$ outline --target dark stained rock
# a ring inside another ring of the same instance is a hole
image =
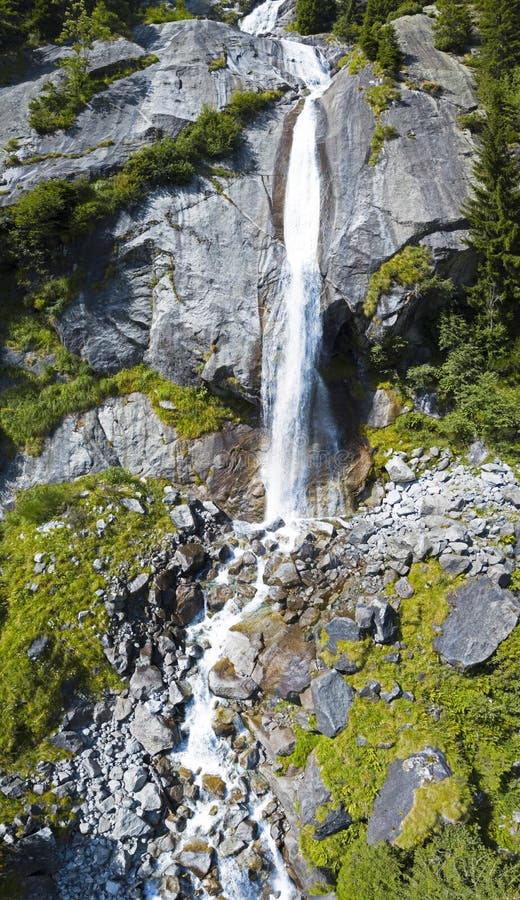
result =
[[[350,710],[355,696],[353,689],[348,685],[340,674],[334,670],[328,670],[321,673],[312,681],[311,686],[314,710],[317,718],[317,728],[323,734],[329,737],[334,737],[347,725]]]
[[[373,620],[374,638],[375,642],[383,644],[393,642],[397,636],[397,630],[396,615],[389,603],[384,600],[380,599],[375,601],[370,605],[373,610]]]
[[[189,543],[181,546],[177,551],[174,558],[174,562],[180,567],[182,574],[186,576],[198,574],[204,567],[206,563],[206,554],[204,549],[200,543]]]
[[[428,783],[441,781],[453,774],[441,750],[426,747],[424,750],[405,759],[398,759],[389,765],[385,782],[374,802],[372,814],[368,822],[367,843],[374,844],[383,840],[393,844],[398,837],[404,820],[412,808],[416,790]]]
[[[347,617],[335,618],[324,627],[324,629],[328,636],[327,647],[332,653],[337,653],[337,641],[358,641],[360,638],[360,629],[354,620]]]
[[[204,597],[202,589],[198,583],[193,584],[182,584],[178,586],[176,591],[175,612],[175,617],[182,626],[188,625],[203,608],[204,604]]]
[[[14,868],[24,876],[29,876],[39,874],[52,873],[57,867],[57,844],[52,831],[49,827],[45,827],[36,832],[19,840],[16,845],[13,861]]]
[[[323,821],[315,827],[315,831],[314,836],[316,840],[322,840],[346,829],[353,822],[351,817],[342,804],[337,809],[329,811]]]
[[[483,577],[470,581],[450,596],[451,609],[442,627],[442,634],[434,640],[434,645],[444,661],[463,670],[470,668],[488,659],[517,624],[520,614],[520,605],[512,593],[495,586],[489,578]]]
[[[49,742],[55,747],[71,753],[76,753],[83,748],[84,744],[83,738],[75,732],[69,731],[61,731],[49,738]]]

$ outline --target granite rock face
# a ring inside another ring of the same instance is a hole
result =
[[[393,22],[410,76],[416,87],[401,86],[401,97],[382,116],[383,124],[395,127],[399,136],[385,143],[378,163],[372,168],[367,165],[375,122],[363,92],[374,82],[371,66],[352,77],[344,67],[321,101],[324,115],[322,152],[328,180],[324,211],[322,264],[327,284],[327,300],[337,327],[344,323],[373,340],[392,329],[406,330],[412,340],[416,340],[416,304],[407,299],[402,289],[380,299],[376,314],[380,325],[370,324],[360,314],[371,272],[411,242],[430,246],[438,273],[464,280],[471,271],[471,261],[464,246],[465,226],[461,211],[470,175],[473,146],[470,135],[459,128],[456,115],[476,105],[470,71],[452,57],[433,48],[431,21],[426,15],[405,16]],[[442,93],[434,96],[419,87],[426,81],[438,82]]]
[[[444,661],[458,668],[466,670],[487,660],[508,636],[516,625],[520,616],[520,604],[513,594],[496,586],[488,576],[476,579],[472,579],[450,597],[452,607],[442,627],[442,634],[434,640],[434,645]]]

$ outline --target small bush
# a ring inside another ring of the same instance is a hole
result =
[[[186,8],[184,0],[177,0],[175,7],[168,3],[162,3],[158,5],[147,7],[144,14],[144,23],[148,25],[151,24],[160,24],[170,22],[187,20],[194,18]]]
[[[421,83],[421,89],[426,92],[434,96],[439,96],[443,92],[443,88],[439,83],[431,81],[425,81]]]
[[[391,82],[387,81],[379,85],[374,85],[368,88],[365,93],[365,99],[376,117],[389,108],[392,103],[399,99],[400,93]]]
[[[384,125],[378,120],[376,124],[371,143],[371,151],[368,163],[369,167],[373,167],[377,164],[380,154],[385,142],[394,139],[399,136],[397,130],[392,126],[388,125]]]
[[[419,14],[423,11],[423,2],[414,2],[414,0],[405,0],[407,1],[400,4],[395,11],[389,13],[386,20],[389,23],[402,16]]]
[[[224,69],[227,67],[227,55],[225,51],[218,57],[211,60],[208,66],[209,71],[212,72]]]
[[[420,289],[421,284],[427,280],[431,272],[432,260],[430,248],[418,246],[407,246],[382,265],[379,270],[373,273],[370,279],[367,295],[364,306],[365,315],[372,317],[375,313],[380,296],[390,292],[394,284],[398,284],[402,287]]]

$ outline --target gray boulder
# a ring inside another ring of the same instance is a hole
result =
[[[396,639],[398,630],[395,612],[389,603],[382,599],[377,599],[370,604],[373,611],[373,635],[376,643],[384,644],[393,642]]]
[[[130,730],[133,735],[150,755],[154,755],[175,748],[180,741],[178,730],[175,724],[166,722],[162,716],[151,712],[144,703],[139,703],[136,708],[134,718],[130,725]]]
[[[361,634],[360,626],[353,620],[347,617],[342,618],[336,618],[323,627],[329,639],[328,640],[326,646],[333,653],[337,653],[337,641],[359,641]]]
[[[453,774],[444,756],[440,750],[427,747],[424,750],[405,759],[398,759],[389,765],[385,782],[375,800],[372,813],[368,821],[367,844],[373,844],[384,840],[393,844],[398,837],[404,820],[412,808],[416,790],[426,784],[441,781]]]
[[[314,837],[318,840],[322,840],[348,827],[352,820],[342,804],[336,809],[330,809],[323,820],[318,823],[317,816],[318,810],[330,802],[331,794],[322,782],[319,765],[316,756],[316,751],[312,751],[308,758],[306,767],[298,788],[299,813],[302,825],[314,825]]]
[[[434,640],[434,645],[444,661],[462,670],[466,670],[487,660],[508,636],[516,625],[520,615],[520,605],[512,593],[497,586],[487,577],[472,579],[449,597],[451,609],[442,627],[442,634]]]
[[[442,568],[448,575],[456,576],[467,572],[471,566],[471,562],[468,557],[455,554],[446,553],[439,556],[439,561]]]
[[[195,542],[182,545],[177,551],[174,558],[175,564],[179,566],[183,575],[187,576],[191,575],[195,575],[202,570],[206,562],[206,552],[200,543]]]
[[[316,715],[318,731],[330,738],[335,736],[347,726],[350,709],[354,701],[355,694],[352,688],[347,684],[342,676],[336,670],[328,670],[319,674],[311,683],[311,688],[314,711]]]
[[[52,873],[58,868],[58,849],[55,837],[50,827],[46,826],[16,842],[13,863],[14,867],[22,876],[29,876],[39,873]]]
[[[145,837],[151,834],[153,829],[146,821],[130,809],[120,808],[116,811],[115,823],[112,832],[112,837],[116,840],[123,840],[133,838]]]
[[[407,465],[402,458],[394,455],[384,466],[391,480],[397,484],[405,484],[410,483],[416,480],[416,476],[412,469]]]
[[[213,848],[203,840],[195,839],[184,844],[177,854],[176,858],[179,864],[183,867],[194,873],[199,878],[204,878],[208,873],[211,867],[213,858]]]

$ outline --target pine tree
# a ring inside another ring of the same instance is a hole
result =
[[[359,35],[363,13],[361,0],[343,0],[343,2],[338,8],[338,16],[334,28],[334,32],[341,40],[348,41],[353,41],[357,39]]]
[[[494,330],[501,320],[506,321],[518,313],[518,305],[520,301],[520,176],[518,163],[511,150],[510,143],[512,135],[512,112],[505,101],[498,82],[494,87],[482,136],[482,143],[474,170],[475,182],[472,194],[466,205],[465,210],[470,229],[470,244],[475,250],[479,259],[476,285],[470,290],[470,302],[477,308],[480,325],[491,339]]]
[[[304,35],[320,33],[329,31],[332,27],[336,16],[336,4],[335,0],[297,0],[296,9],[296,26],[299,33]]]
[[[472,24],[471,18],[465,0],[442,0],[442,3],[438,2],[440,14],[434,23],[433,28],[435,39],[435,47],[441,51],[462,53],[465,49],[470,40]]]
[[[482,50],[481,59],[482,67],[490,78],[497,79],[512,72],[513,68],[520,65],[520,0],[480,0],[480,10],[479,27],[482,43]]]
[[[381,28],[379,34],[377,57],[377,61],[387,76],[395,79],[398,77],[400,68],[402,63],[402,55],[397,38],[395,30],[392,25],[386,25]]]

